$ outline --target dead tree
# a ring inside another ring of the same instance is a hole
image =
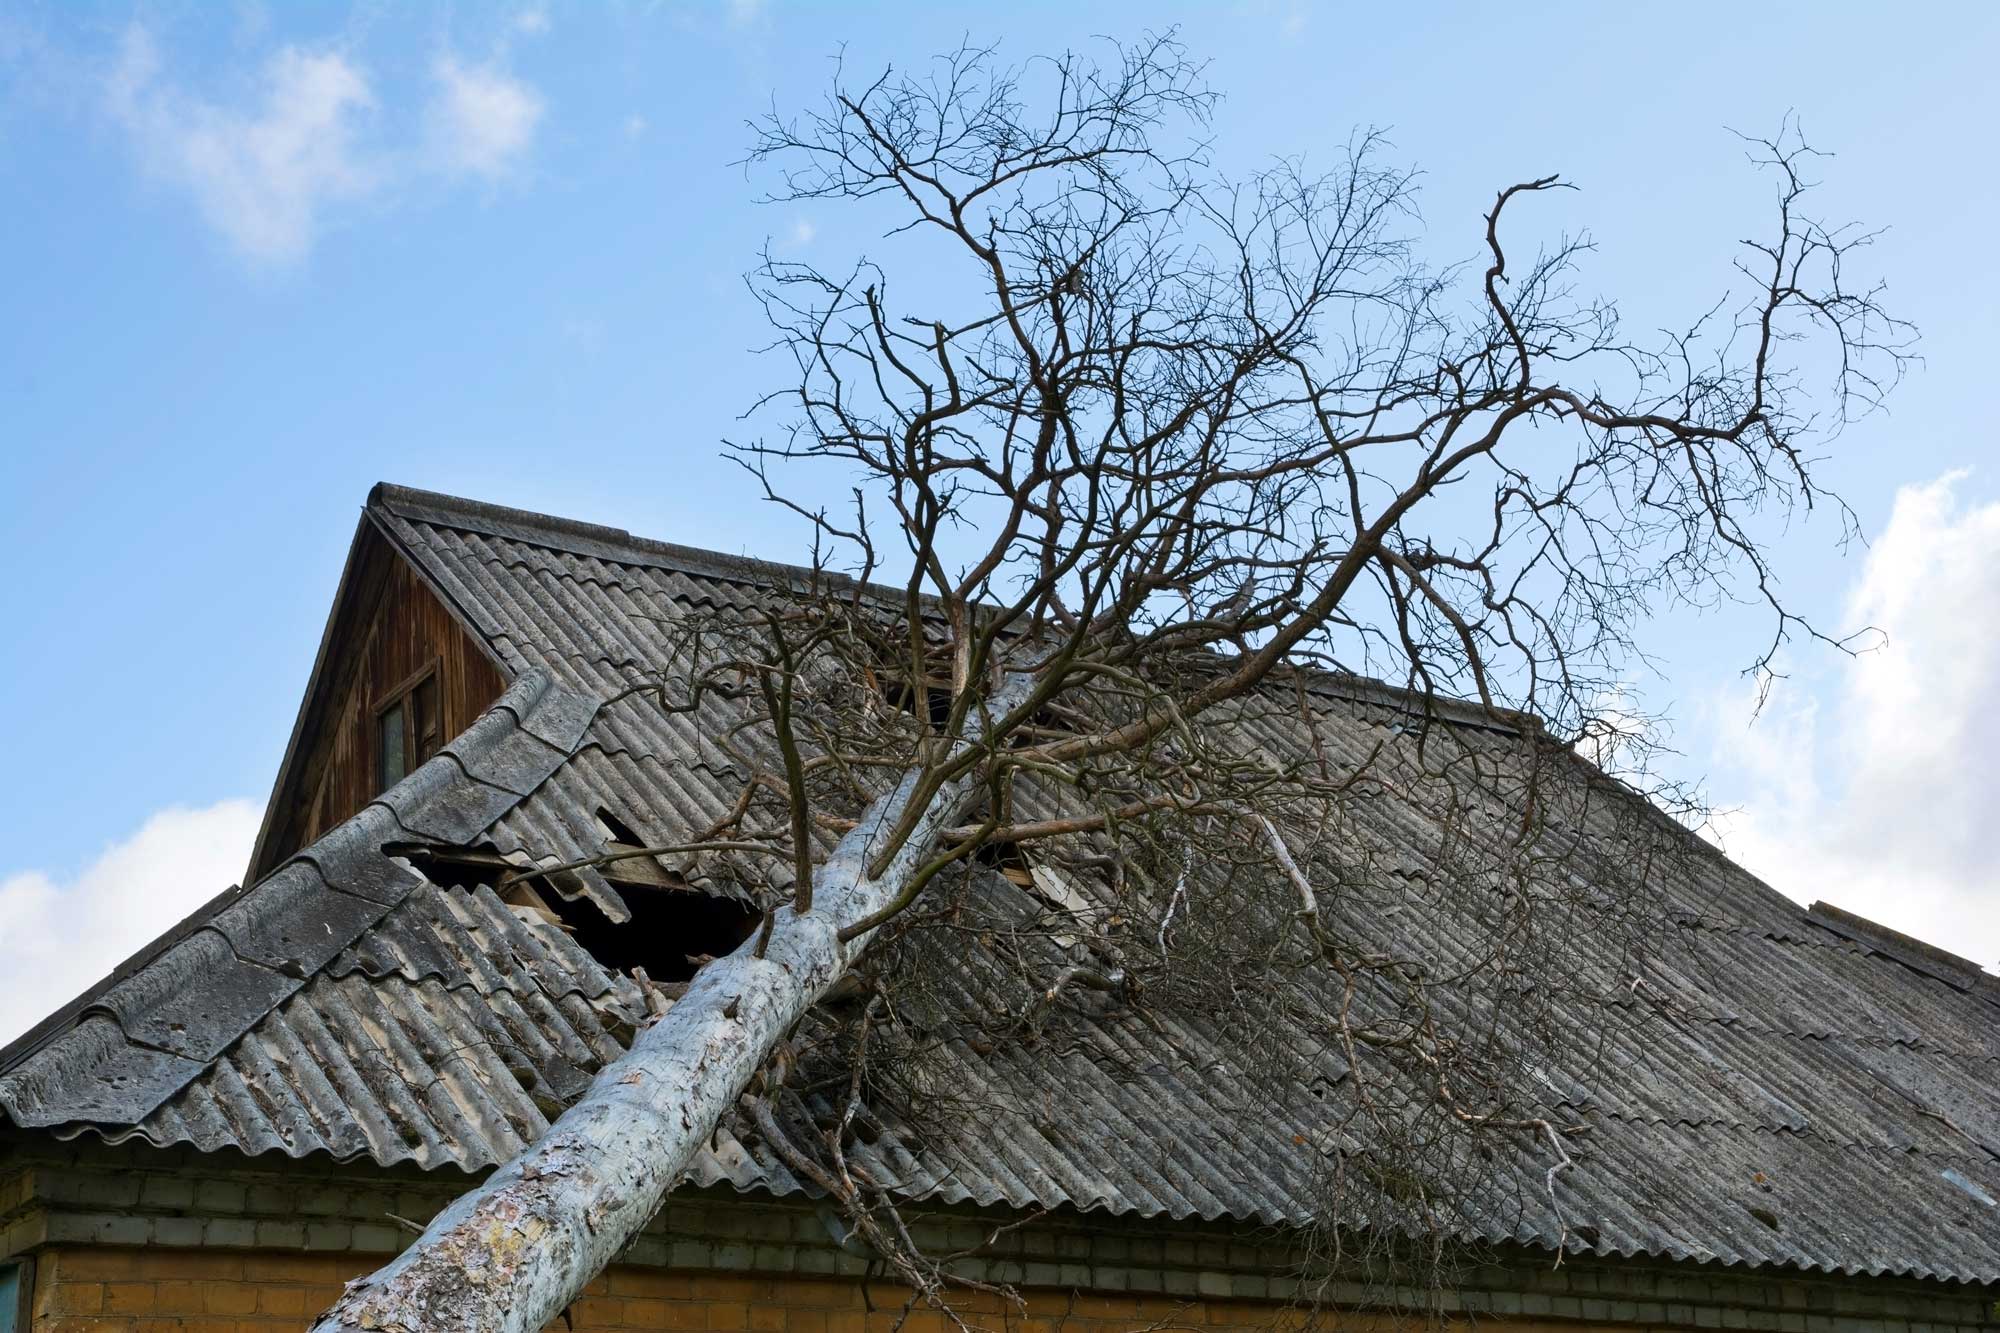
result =
[[[1368,133],[1341,145],[1324,175],[1288,160],[1233,181],[1214,169],[1199,137],[1213,102],[1196,66],[1170,37],[1007,67],[992,50],[961,48],[919,73],[837,83],[818,110],[758,125],[753,161],[776,170],[778,200],[846,205],[881,221],[896,262],[836,272],[769,256],[752,276],[788,375],[759,407],[771,433],[731,447],[765,492],[811,526],[815,563],[747,619],[688,622],[686,649],[632,691],[663,709],[727,699],[747,780],[728,820],[652,854],[761,885],[773,904],[754,939],[713,963],[537,1143],[443,1213],[403,1255],[350,1288],[319,1329],[540,1329],[651,1218],[698,1145],[738,1103],[776,1150],[845,1205],[921,1294],[947,1279],[898,1244],[895,1207],[839,1160],[871,1045],[895,1039],[881,1005],[862,1005],[841,1046],[854,1090],[837,1125],[788,1129],[783,1083],[815,1004],[875,946],[918,948],[903,922],[945,918],[966,870],[999,850],[1041,846],[1052,901],[1080,876],[1101,886],[1022,946],[1005,926],[981,925],[980,943],[1034,970],[1045,1001],[1006,1017],[994,1041],[1034,1031],[1078,997],[1190,990],[1303,1026],[1354,1069],[1368,1067],[1327,1152],[1417,1216],[1450,1206],[1435,1185],[1449,1165],[1386,1160],[1371,1147],[1432,1123],[1504,1134],[1542,1154],[1553,1201],[1565,1127],[1520,1111],[1476,1030],[1494,996],[1468,980],[1562,968],[1538,934],[1584,853],[1565,839],[1593,788],[1544,761],[1606,731],[1643,620],[1665,601],[1740,596],[1768,608],[1772,631],[1754,661],[1813,628],[1777,599],[1764,526],[1803,505],[1845,509],[1814,482],[1814,450],[1901,374],[1909,335],[1847,271],[1868,234],[1821,226],[1801,210],[1813,154],[1791,129],[1751,151],[1777,182],[1775,220],[1739,261],[1743,285],[1655,343],[1626,337],[1610,304],[1576,295],[1580,239],[1524,254],[1509,226],[1557,177],[1508,185],[1486,215],[1476,262],[1428,267],[1416,247],[1413,180]],[[1445,968],[1364,934],[1332,908],[1375,848],[1343,821],[1370,788],[1417,794],[1451,835],[1429,852],[1437,880],[1492,885],[1495,925],[1478,957]],[[1314,679],[1388,681],[1403,725],[1359,761],[1318,754],[1304,693]],[[1425,723],[1452,706],[1518,739],[1470,746]],[[1259,714],[1299,712],[1306,741],[1282,753],[1255,739]],[[1245,925],[1239,947],[1182,928],[1222,899]],[[1279,975],[1314,977],[1311,1012],[1287,1010]],[[1476,798],[1510,812],[1503,828],[1461,818]]]

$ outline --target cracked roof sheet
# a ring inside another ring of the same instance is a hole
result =
[[[749,601],[783,569],[637,539],[619,531],[383,486],[370,499],[373,519],[508,666],[514,683],[478,723],[382,797],[250,889],[224,893],[0,1055],[0,1106],[14,1125],[73,1136],[483,1171],[524,1147],[628,1040],[645,1007],[632,980],[609,972],[560,932],[531,928],[487,890],[436,884],[384,849],[411,842],[485,843],[550,864],[602,851],[601,807],[651,842],[669,843],[722,814],[734,796],[733,766],[711,740],[727,715],[665,714],[636,698],[603,705],[667,651],[677,616]],[[1594,1059],[1537,1070],[1549,1103],[1584,1115],[1590,1126],[1555,1186],[1572,1249],[1841,1272],[2000,1282],[2000,986],[1971,966],[1837,912],[1800,908],[1709,851],[1665,887],[1652,911],[1675,946],[1642,959],[1578,956],[1578,973],[1649,990],[1596,1026]],[[871,1107],[876,1132],[853,1153],[879,1179],[939,1201],[1286,1223],[1313,1220],[1325,1196],[1305,1144],[1316,1133],[1315,1086],[1274,1083],[1208,1014],[1106,1008],[1068,1044],[998,1045],[945,1035],[937,1056],[965,1113],[915,1129],[890,1105]],[[1563,1225],[1548,1205],[1544,1160],[1524,1149],[1451,1222],[1469,1239],[1556,1246]],[[688,1173],[694,1182],[779,1194],[803,1187],[754,1137],[725,1124]],[[1020,978],[964,949],[944,975],[945,1003],[971,1015],[1019,996]],[[1323,701],[1333,743],[1361,754],[1388,716],[1362,692]],[[1460,944],[1443,915],[1369,927],[1418,933],[1443,964]],[[1386,849],[1425,836],[1419,812],[1385,807],[1371,827]],[[1247,723],[1257,744],[1297,745],[1269,718]],[[981,890],[999,902],[1023,892],[989,874]],[[585,871],[591,897],[617,892]]]

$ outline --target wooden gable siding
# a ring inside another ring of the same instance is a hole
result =
[[[365,525],[351,556],[343,605],[337,605],[286,767],[280,776],[252,873],[261,876],[377,796],[378,711],[391,694],[427,668],[436,667],[443,743],[460,733],[502,693],[507,681],[482,644],[465,629],[407,561],[381,535]]]
[[[393,690],[434,665],[438,675],[443,740],[449,740],[476,719],[502,692],[506,684],[483,650],[401,558],[392,561],[381,599],[360,640],[349,649],[357,655],[351,681],[326,721],[320,742],[325,754],[317,765],[317,781],[305,789],[302,846],[358,810],[377,794],[377,712]]]

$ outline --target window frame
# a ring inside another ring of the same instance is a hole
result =
[[[0,1274],[12,1273],[14,1288],[10,1300],[4,1290],[0,1290],[0,1322],[0,1333],[27,1333],[31,1327],[32,1303],[34,1287],[35,1264],[32,1255],[21,1255],[8,1258],[0,1258]]]
[[[441,657],[433,656],[430,660],[402,679],[378,699],[372,711],[369,744],[371,772],[376,796],[396,784],[385,781],[386,752],[382,741],[384,725],[391,711],[402,711],[403,778],[441,750],[446,740],[445,734]],[[414,704],[418,691],[427,684],[434,684],[435,742],[427,753],[422,752],[422,737],[418,734]]]

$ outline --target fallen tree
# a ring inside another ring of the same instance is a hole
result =
[[[838,85],[819,113],[763,125],[755,156],[783,168],[779,197],[886,209],[885,229],[960,263],[927,280],[923,313],[900,311],[883,270],[864,264],[843,276],[769,258],[754,280],[795,378],[763,405],[784,424],[735,453],[814,532],[815,567],[736,620],[689,616],[686,648],[629,693],[668,710],[728,699],[745,785],[724,822],[644,853],[759,884],[770,906],[753,940],[713,963],[531,1148],[442,1213],[400,1257],[350,1288],[317,1329],[540,1329],[650,1219],[688,1161],[825,994],[942,873],[996,847],[1063,846],[1081,873],[1144,877],[1161,975],[1195,957],[1173,927],[1214,866],[1256,870],[1284,905],[1268,957],[1215,957],[1219,994],[1253,991],[1258,968],[1324,968],[1344,999],[1314,1021],[1353,1067],[1389,1071],[1355,1089],[1355,1127],[1393,1136],[1418,1102],[1441,1123],[1546,1143],[1550,1185],[1566,1161],[1558,1125],[1511,1110],[1497,1075],[1449,1028],[1466,1006],[1421,965],[1341,934],[1320,910],[1343,876],[1331,836],[1357,783],[1397,782],[1502,784],[1517,827],[1480,833],[1481,874],[1509,881],[1520,906],[1484,966],[1518,974],[1532,906],[1574,877],[1549,837],[1549,747],[1638,743],[1619,693],[1637,627],[1662,599],[1741,594],[1769,609],[1775,630],[1757,665],[1810,625],[1778,601],[1759,524],[1819,498],[1808,446],[1821,430],[1799,376],[1823,367],[1840,417],[1871,403],[1903,365],[1902,329],[1842,276],[1863,235],[1820,227],[1799,213],[1809,149],[1792,138],[1762,145],[1780,184],[1777,228],[1748,251],[1749,296],[1652,347],[1624,339],[1610,306],[1572,296],[1573,241],[1519,264],[1501,241],[1505,210],[1561,183],[1546,177],[1503,189],[1484,223],[1485,262],[1469,283],[1424,268],[1405,234],[1413,182],[1364,135],[1326,177],[1284,163],[1232,185],[1175,135],[1212,107],[1198,71],[1169,37],[1118,51],[1102,66],[1071,56],[1008,70],[986,50],[953,52],[926,75]],[[1313,671],[1395,680],[1419,729],[1452,699],[1523,740],[1505,764],[1433,741],[1347,772],[1318,756],[1261,754],[1237,732],[1248,701],[1288,698]],[[1135,949],[1075,912],[1056,930],[1041,1019],[1069,993],[1129,989]],[[746,1109],[767,1138],[879,1237],[867,1191],[793,1142],[759,1092]],[[859,482],[850,516],[799,499],[802,477],[829,463]],[[1389,1196],[1422,1196],[1403,1166],[1368,1166]],[[944,1280],[902,1253],[897,1266],[926,1297]]]
[[[868,929],[852,929],[901,898],[943,830],[963,815],[977,784],[960,776],[916,804],[918,777],[913,773],[870,808],[817,870],[818,904],[788,905],[772,914],[759,940],[701,970],[685,995],[635,1038],[628,1053],[603,1071],[587,1093],[531,1147],[433,1219],[420,1241],[365,1281],[353,1285],[319,1323],[320,1328],[538,1330],[562,1310],[656,1211],[693,1154],[748,1085],[784,1033],[839,979],[868,939]],[[886,833],[913,812],[912,835],[878,869],[870,867]],[[989,708],[1003,711],[1027,694],[1025,680],[990,696]]]

